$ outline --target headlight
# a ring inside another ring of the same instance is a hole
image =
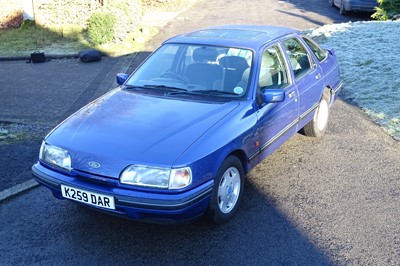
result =
[[[131,165],[123,171],[120,177],[120,182],[123,184],[161,188],[166,189],[178,189],[183,188],[191,184],[192,178],[191,169],[188,167],[176,169],[157,168],[137,165]]]
[[[39,158],[43,161],[52,165],[66,170],[69,171],[71,170],[71,158],[67,151],[61,148],[51,145],[47,144],[44,142],[42,142]]]

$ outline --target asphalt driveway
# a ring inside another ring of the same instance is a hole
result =
[[[4,156],[0,156],[0,192],[22,183],[31,179],[30,167],[37,159],[41,141],[48,131],[79,108],[116,86],[115,77],[118,72],[125,72],[134,55],[117,58],[104,57],[102,61],[93,63],[83,63],[76,59],[59,59],[39,64],[28,64],[24,61],[4,61],[0,63],[0,153]]]

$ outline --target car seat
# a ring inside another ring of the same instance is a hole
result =
[[[246,59],[242,57],[238,56],[225,56],[219,59],[219,65],[223,67],[224,71],[224,77],[223,86],[225,91],[233,91],[233,90],[236,85],[241,79],[244,72],[249,66]]]
[[[186,76],[190,83],[203,86],[207,89],[221,89],[221,83],[223,76],[223,71],[222,67],[217,64],[216,60],[218,53],[215,49],[208,47],[201,47],[193,50],[193,61],[195,62],[187,66],[186,71]]]

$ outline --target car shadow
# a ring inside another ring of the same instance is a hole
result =
[[[77,214],[65,223],[66,228],[59,228],[59,231],[68,234],[70,243],[66,243],[64,248],[65,254],[70,254],[72,248],[79,243],[82,250],[89,249],[96,247],[112,248],[113,256],[109,256],[108,252],[98,252],[92,250],[96,255],[96,259],[106,264],[121,264],[134,258],[135,264],[164,265],[219,265],[227,263],[237,265],[244,263],[251,265],[333,265],[330,259],[297,227],[296,222],[291,220],[279,210],[274,201],[257,188],[257,185],[248,180],[245,188],[246,192],[239,210],[235,217],[226,224],[218,226],[212,224],[204,218],[189,224],[173,225],[161,225],[147,224],[110,216],[85,208],[81,208],[72,203],[67,203],[63,211],[65,216],[71,213]],[[75,258],[73,262],[79,264],[85,261],[83,251],[75,250]],[[88,239],[88,244],[82,243],[82,239]],[[74,228],[71,233],[70,228]]]
[[[55,199],[46,188],[40,187],[1,205],[1,213],[9,213],[0,222],[1,228],[0,233],[4,243],[1,247],[5,265],[14,265],[17,261],[24,264],[77,265],[245,265],[334,265],[332,258],[327,255],[329,251],[315,243],[316,236],[310,237],[312,229],[303,229],[300,222],[284,212],[275,199],[267,194],[265,188],[267,173],[252,181],[255,173],[251,173],[245,186],[245,193],[239,209],[234,218],[224,225],[215,225],[204,218],[188,224],[172,225],[162,225],[142,223],[112,216],[101,213],[66,200],[62,201]],[[23,212],[14,212],[23,205]],[[279,169],[271,166],[271,172]],[[318,236],[317,240],[326,236]]]

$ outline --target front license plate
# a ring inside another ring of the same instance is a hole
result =
[[[76,188],[63,185],[61,185],[61,190],[63,197],[76,201],[85,203],[94,206],[114,210],[115,208],[114,197],[96,193]]]

